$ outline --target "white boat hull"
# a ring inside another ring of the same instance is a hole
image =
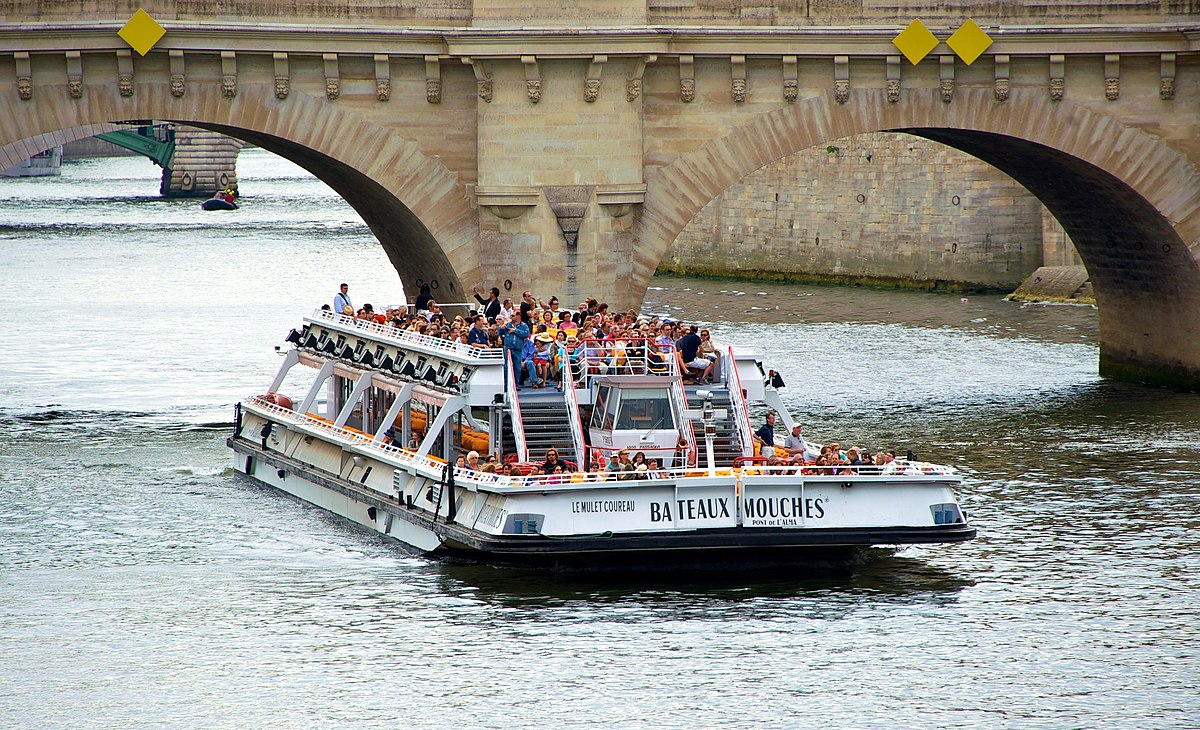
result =
[[[963,541],[975,537],[953,499],[957,477],[808,477],[754,473],[752,469],[732,471],[713,477],[694,472],[659,480],[547,483],[524,487],[489,487],[461,474],[453,485],[434,461],[405,460],[404,452],[388,451],[370,443],[339,444],[319,438],[298,424],[289,426],[247,410],[241,420],[239,434],[229,440],[238,472],[399,542],[415,552],[501,563],[578,570],[639,568],[673,570],[681,566],[737,569],[853,563],[865,548],[882,545]],[[266,423],[272,423],[268,437],[260,437]]]

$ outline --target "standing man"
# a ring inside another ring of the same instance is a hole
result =
[[[485,301],[480,295],[479,288],[473,288],[474,297],[483,307],[483,315],[490,321],[495,321],[501,311],[501,305],[499,297],[501,291],[496,287],[492,287],[489,293],[488,299]]]
[[[524,323],[519,312],[512,315],[509,322],[500,327],[499,332],[502,338],[504,351],[505,377],[511,369],[515,383],[519,385],[520,371],[522,360],[522,351],[526,340],[529,336],[531,331],[530,326]]]
[[[333,302],[333,311],[338,314],[344,314],[346,307],[350,307],[352,311],[351,317],[353,315],[353,306],[348,296],[348,284],[342,283],[340,286],[340,290],[335,296]]]
[[[773,411],[767,413],[764,425],[753,434],[753,439],[760,449],[760,454],[763,447],[767,447],[767,453],[762,455],[770,457],[774,455],[773,451],[774,447],[774,428],[776,420],[776,413]]]

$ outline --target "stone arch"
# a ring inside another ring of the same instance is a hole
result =
[[[173,121],[216,131],[251,142],[294,161],[324,181],[356,209],[383,246],[407,293],[417,291],[417,280],[436,280],[456,298],[462,295],[462,282],[479,279],[477,217],[458,178],[438,160],[425,154],[416,143],[325,100],[294,92],[286,100],[275,99],[273,84],[242,84],[235,99],[223,99],[219,84],[191,84],[182,98],[173,97],[165,80],[138,82],[133,98],[120,97],[114,84],[85,85],[82,99],[71,99],[65,86],[39,85],[33,100],[0,105],[0,158],[17,155],[15,162],[59,142],[107,131],[108,122],[127,120]],[[27,154],[22,150],[50,142]]]
[[[91,124],[79,127],[57,130],[13,141],[0,146],[0,170],[10,167],[40,152],[59,146],[68,144],[100,134],[112,132],[127,128],[116,124],[106,123],[104,124]]]
[[[958,89],[952,104],[943,103],[936,93],[911,92],[901,103],[888,103],[882,90],[857,90],[847,104],[837,104],[831,96],[816,97],[760,117],[647,175],[647,202],[640,232],[634,279],[647,282],[679,232],[711,200],[751,172],[801,150],[865,132],[901,130],[956,147],[1001,169],[1029,189],[1058,219],[1070,235],[1091,275],[1101,315],[1101,374],[1200,387],[1200,268],[1195,257],[1200,250],[1200,175],[1185,156],[1152,135],[1071,101],[1054,102],[1037,90],[1014,90],[1005,104],[994,101],[990,89]]]

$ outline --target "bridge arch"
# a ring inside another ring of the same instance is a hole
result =
[[[0,135],[11,134],[14,138],[0,137],[0,153],[7,149],[13,163],[52,145],[111,130],[110,122],[129,120],[170,121],[216,131],[259,145],[300,165],[334,189],[357,211],[380,242],[407,292],[416,293],[418,280],[438,281],[450,299],[461,301],[463,282],[479,279],[480,258],[477,241],[477,217],[459,180],[439,160],[424,153],[417,143],[323,99],[294,91],[286,100],[275,99],[273,84],[241,84],[234,99],[223,98],[219,84],[190,84],[183,98],[172,97],[168,82],[139,82],[132,97],[121,97],[115,84],[85,85],[81,99],[71,99],[66,86],[42,85],[32,101],[0,105]]]
[[[952,146],[986,161],[1020,182],[1051,211],[1070,235],[1091,276],[1100,313],[1100,373],[1132,379],[1200,386],[1200,324],[1193,313],[1200,310],[1200,176],[1185,156],[1151,134],[1067,100],[1055,102],[1035,90],[1014,90],[1005,104],[995,102],[990,89],[956,89],[954,104],[945,104],[936,93],[911,93],[900,103],[888,103],[884,90],[856,90],[849,103],[839,104],[829,95],[818,96],[763,115],[648,174],[646,209],[641,221],[634,279],[647,281],[677,236],[701,209],[732,185],[759,168],[807,148],[863,133],[885,131],[907,132]]]

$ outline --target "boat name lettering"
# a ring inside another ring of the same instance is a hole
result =
[[[633,500],[591,500],[589,501],[576,501],[572,502],[572,513],[578,513],[623,512],[636,512],[636,502]]]
[[[776,498],[749,498],[744,501],[745,518],[750,526],[773,526],[798,525],[799,518],[810,519],[822,519],[825,514],[823,498],[780,497]]]
[[[680,520],[687,520],[725,518],[730,517],[729,498],[707,498],[705,499],[681,499],[675,501],[675,512]],[[652,502],[650,506],[651,522],[673,521],[671,501],[665,502]]]

